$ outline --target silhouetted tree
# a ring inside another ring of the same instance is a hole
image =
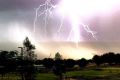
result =
[[[35,60],[35,64],[37,65],[41,65],[42,64],[42,60]]]
[[[18,51],[14,50],[16,51],[10,51],[8,55],[8,61],[7,66],[9,71],[16,71],[16,69],[18,65],[17,63]]]
[[[62,57],[58,51],[55,55],[55,60],[61,60],[62,58]]]
[[[3,75],[7,74],[5,73],[16,71],[17,66],[16,62],[17,64],[16,60],[18,52],[16,51],[0,51],[0,67],[1,65],[0,70],[0,75],[1,73],[3,78]]]
[[[61,55],[57,52],[55,55],[55,61],[53,69],[54,74],[58,76],[59,78],[59,80],[63,80],[63,73],[65,73],[65,68]]]
[[[7,57],[7,56],[9,52],[7,51],[0,51],[0,67],[1,65],[0,69],[0,73],[2,76],[3,79],[3,76],[7,73],[6,68],[6,63],[8,58]]]
[[[51,69],[52,68],[54,64],[54,60],[51,58],[46,58],[42,60],[42,63],[46,68]]]
[[[9,58],[8,54],[10,53],[7,51],[1,51],[0,54],[0,61],[5,60],[7,60]]]
[[[23,51],[24,55],[23,53],[23,58],[21,62],[21,69],[20,69],[22,77],[23,80],[25,79],[26,80],[34,80],[35,79],[34,76],[35,71],[33,70],[35,70],[34,65],[34,61],[35,57],[34,53],[35,47],[33,44],[32,45],[28,37],[26,37],[23,43],[24,49],[24,53]],[[23,78],[23,76],[24,76],[24,77]]]
[[[102,65],[102,61],[100,56],[96,55],[94,55],[92,59],[94,63],[98,66],[100,66],[101,63]]]
[[[94,63],[92,59],[87,60],[88,62],[89,63]]]
[[[79,60],[78,59],[77,63],[81,68],[85,68],[87,66],[88,62],[85,58],[83,58]]]
[[[16,51],[10,51],[8,55],[10,59],[16,59],[18,56],[18,51],[14,50]]]
[[[76,64],[75,60],[71,59],[66,59],[68,60],[63,60],[66,62],[64,63],[66,67],[70,68],[74,67],[75,63]]]
[[[117,53],[115,56],[115,62],[116,64],[120,64],[120,53]]]
[[[112,65],[110,64],[115,63],[115,59],[116,59],[115,53],[111,52],[107,53],[106,53],[101,56],[102,62],[105,63],[109,63],[109,65]]]
[[[114,52],[109,52],[108,54],[107,61],[110,65],[113,65],[111,64],[115,62],[115,56]]]
[[[27,36],[23,43],[24,49],[24,55],[25,59],[30,60],[34,60],[35,56],[34,51],[35,50],[35,46],[32,44],[31,43],[28,37]]]

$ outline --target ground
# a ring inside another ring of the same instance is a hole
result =
[[[120,68],[118,67],[108,67],[106,68],[92,69],[86,69],[78,71],[71,71],[66,73],[65,76],[70,78],[70,77],[74,78],[78,78],[76,79],[79,80],[81,78],[87,80],[85,79],[90,80],[94,80],[92,79],[97,80],[95,79],[100,80],[120,80]],[[38,75],[37,79],[40,80],[49,80],[47,79],[52,80],[56,80],[56,76],[51,73],[42,73],[38,74]]]
[[[84,69],[77,71],[70,71],[63,75],[66,77],[69,78],[77,78],[74,80],[81,80],[79,79],[90,80],[120,80],[120,67],[107,67],[105,68],[94,68],[90,69],[86,68],[88,69]],[[39,73],[35,76],[37,76],[36,79],[37,80],[57,80],[57,77],[51,72],[47,73]],[[1,75],[0,77],[0,80],[16,80],[20,80],[20,76],[16,74],[8,73],[9,74],[5,75],[6,76],[2,79]]]

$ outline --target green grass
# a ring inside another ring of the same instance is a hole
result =
[[[91,70],[93,69],[88,70],[88,69],[77,71],[71,71],[66,73],[65,76],[70,77],[81,76],[85,78],[86,79],[100,78],[110,80],[120,80],[120,75],[119,77],[120,72],[120,68],[109,67],[107,68],[102,68],[102,70]],[[50,73],[39,73],[37,79],[40,80],[49,80],[47,79],[52,80],[56,80],[56,76],[54,74]]]
[[[14,73],[7,73],[9,74],[5,74],[3,78],[1,74],[0,76],[0,80],[17,80],[21,79],[21,77]]]
[[[116,79],[117,80],[117,78],[120,78],[119,73],[120,75],[120,68],[108,67],[110,68],[103,68],[100,70],[87,70],[75,71],[67,72],[66,76],[72,77],[73,76],[81,76],[87,79],[96,78],[96,77],[99,78],[112,78],[110,79],[112,80],[112,79],[115,80],[116,77]]]
[[[51,73],[39,73],[37,76],[37,80],[56,80],[57,77],[53,74]]]
[[[96,80],[93,78],[97,78],[101,80],[120,80],[120,68],[112,67],[108,67],[106,68],[101,68],[100,70],[92,69],[86,69],[78,71],[71,71],[66,73],[65,76],[69,77],[73,77],[80,76],[81,77],[90,80],[88,79],[92,80]],[[39,73],[36,75],[36,79],[39,80],[55,80],[58,78],[52,73]],[[3,80],[17,80],[19,78],[20,80],[20,76],[17,76],[19,75],[9,73],[9,74],[6,75]],[[0,80],[1,80],[1,76],[0,75]]]

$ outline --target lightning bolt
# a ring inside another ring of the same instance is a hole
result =
[[[48,17],[49,19],[50,15],[54,14],[53,13],[52,10],[56,8],[58,5],[56,5],[58,4],[54,5],[52,3],[53,0],[47,0],[43,3],[45,4],[40,4],[35,10],[35,15],[33,28],[33,32],[36,32],[36,24],[40,16],[44,15],[44,33],[45,35],[47,31],[46,27],[47,28]],[[77,20],[79,19],[75,18],[73,18],[72,16],[71,21],[72,19],[71,24],[72,22],[71,26],[72,26],[68,36],[67,39],[69,42],[70,40],[70,39],[74,38],[73,42],[74,41],[76,43],[78,43],[79,42],[81,37],[79,29],[79,25],[81,25],[84,29],[85,31],[86,29],[86,32],[90,33],[95,40],[97,40],[97,37],[95,35],[96,33],[95,32],[91,30],[89,26],[84,24],[81,20],[81,22]],[[58,29],[56,33],[59,33],[60,35],[61,31],[62,27],[63,29],[63,24],[65,16],[64,14],[60,20],[59,28]],[[44,9],[42,12],[41,9],[44,8]]]
[[[50,15],[52,15],[52,9],[53,9],[57,6],[53,5],[52,5],[51,1],[53,0],[46,0],[44,4],[41,5],[41,3],[35,10],[35,15],[33,28],[33,32],[37,31],[36,30],[36,25],[37,21],[40,16],[45,15],[44,18],[44,32],[46,35],[46,32],[47,20]],[[44,10],[42,12],[41,9],[43,6],[44,8]]]
[[[91,30],[89,26],[84,24],[82,24],[82,25],[87,32],[91,34],[94,39],[97,40],[97,37],[95,35],[97,32]]]

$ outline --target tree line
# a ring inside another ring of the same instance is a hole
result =
[[[21,48],[21,52],[19,55],[19,52],[15,50],[16,51],[7,51],[1,50],[0,53],[0,73],[2,77],[2,80],[4,76],[8,73],[12,73],[19,74],[21,76],[21,80],[35,80],[34,75],[35,71],[34,64],[35,57],[34,53],[35,47],[30,41],[28,37],[27,36],[23,42],[23,47],[19,47]]]
[[[17,73],[21,76],[21,80],[35,80],[35,76],[36,72],[39,72],[36,69],[35,65],[43,65],[46,69],[47,71],[51,71],[56,75],[60,77],[60,80],[62,80],[63,75],[66,71],[73,70],[76,65],[80,67],[82,69],[83,69],[88,66],[88,65],[92,63],[93,64],[97,64],[95,65],[100,66],[102,64],[115,65],[119,65],[120,63],[120,55],[119,53],[109,52],[102,55],[94,55],[93,58],[88,60],[84,58],[76,60],[72,59],[62,59],[62,57],[59,52],[56,53],[54,58],[45,58],[41,60],[42,59],[36,59],[36,55],[34,53],[35,47],[30,41],[28,37],[27,36],[23,42],[23,47],[19,47],[21,48],[21,52],[19,55],[19,52],[15,50],[13,51],[7,51],[1,50],[0,53],[0,75],[1,73],[2,77],[4,77],[6,73],[11,73],[9,72]]]
[[[120,63],[120,53],[119,53],[110,52],[106,53],[102,55],[94,55],[92,59],[94,63],[96,63],[97,66],[100,66],[102,64],[106,64],[104,63],[111,65],[119,65]]]

